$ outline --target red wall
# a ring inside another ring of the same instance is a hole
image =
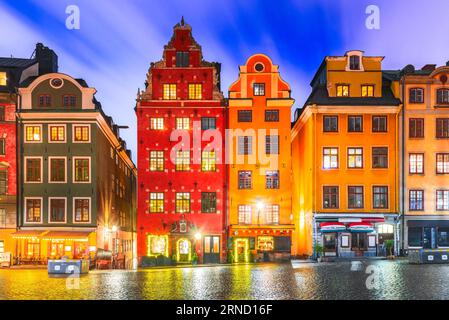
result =
[[[5,122],[0,122],[0,138],[6,138],[5,155],[0,155],[0,162],[4,162],[9,165],[8,174],[8,195],[16,195],[16,185],[17,181],[16,176],[16,134],[15,111],[15,104],[2,104],[5,109]]]

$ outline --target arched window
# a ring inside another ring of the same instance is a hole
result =
[[[437,103],[440,104],[449,104],[449,89],[445,88],[442,88],[437,90]]]

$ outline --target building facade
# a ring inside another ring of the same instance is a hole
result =
[[[290,94],[290,86],[281,79],[278,66],[273,64],[268,56],[261,54],[255,54],[248,59],[245,65],[241,66],[238,80],[229,87],[229,132],[227,137],[228,143],[229,190],[228,203],[228,249],[234,262],[263,261],[288,259],[292,253],[292,243],[295,236],[291,204],[291,159],[290,138],[291,108],[294,102]]]
[[[397,86],[383,74],[381,67],[382,57],[372,57],[364,56],[362,51],[351,51],[342,56],[329,56],[325,58],[311,83],[312,91],[303,109],[296,112],[294,125],[292,129],[293,171],[293,209],[299,234],[299,246],[302,254],[311,255],[314,251],[314,245],[323,246],[325,256],[338,256],[345,257],[385,255],[385,240],[398,240],[399,186],[399,115],[401,104],[398,98]]]
[[[403,247],[406,251],[412,249],[439,249],[449,247],[449,191],[448,187],[449,161],[449,87],[448,82],[449,66],[436,67],[435,65],[427,65],[418,71],[410,65],[402,70],[400,79],[402,98],[404,105],[403,156],[403,182],[402,189],[404,193]]]
[[[177,263],[212,263],[223,262],[226,257],[225,221],[226,215],[226,168],[224,162],[224,132],[226,125],[226,111],[223,95],[220,90],[220,64],[208,62],[203,59],[201,46],[193,39],[191,27],[182,20],[174,27],[172,39],[164,48],[162,60],[151,64],[148,74],[145,90],[138,94],[136,110],[138,129],[138,253],[142,265],[151,265],[155,263],[169,263],[173,261]]]
[[[19,263],[34,261],[44,263],[49,259],[57,259],[62,257],[95,259],[96,253],[109,250],[122,267],[132,268],[136,263],[136,214],[135,210],[136,170],[125,142],[119,137],[119,127],[113,123],[112,119],[104,114],[101,105],[95,98],[95,89],[88,86],[86,82],[61,73],[49,73],[38,77],[31,77],[21,83],[19,90],[20,101],[17,113],[18,121],[17,131],[20,148],[18,178],[18,230],[12,235],[16,242],[16,255]]]

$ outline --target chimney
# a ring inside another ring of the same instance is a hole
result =
[[[436,64],[427,64],[420,69],[423,71],[434,71],[436,68]]]
[[[38,62],[39,66],[39,75],[41,75],[49,73],[54,73],[58,72],[58,57],[55,52],[47,47],[46,47],[41,43],[36,43],[35,57]]]

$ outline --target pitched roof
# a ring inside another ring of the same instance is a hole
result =
[[[3,57],[0,57],[0,67],[13,68],[25,68],[37,62],[37,60],[35,59],[12,58]]]

